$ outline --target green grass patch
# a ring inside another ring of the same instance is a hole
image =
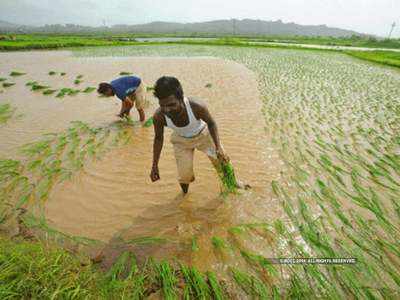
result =
[[[62,250],[44,247],[44,245],[25,242],[15,243],[0,237],[0,299],[7,299],[15,298],[24,299],[41,299],[62,298],[69,299],[78,297],[83,298],[97,294],[95,282],[98,277],[89,266],[83,267],[78,259]]]
[[[377,63],[394,67],[400,67],[400,52],[386,51],[345,51],[345,53],[351,56],[368,61]]]

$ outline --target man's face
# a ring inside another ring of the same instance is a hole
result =
[[[113,96],[114,94],[112,89],[110,88],[106,90],[104,94],[104,96],[109,97]]]
[[[176,119],[182,111],[183,107],[183,102],[177,98],[173,95],[167,96],[169,97],[159,99],[159,103],[161,110],[161,112],[170,118]]]

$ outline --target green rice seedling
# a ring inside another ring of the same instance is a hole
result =
[[[227,249],[229,248],[225,241],[221,238],[216,236],[213,236],[211,239],[212,245],[213,245],[215,249],[221,250],[223,249]]]
[[[43,160],[42,159],[39,159],[31,161],[27,164],[27,170],[32,172],[33,171],[37,170],[43,163]]]
[[[164,299],[168,300],[177,299],[176,286],[177,282],[177,278],[176,278],[173,270],[169,263],[167,261],[163,261],[161,262],[155,266],[158,281],[162,289]]]
[[[263,283],[263,282],[256,277],[250,274],[241,271],[235,268],[231,268],[231,272],[234,280],[241,289],[248,295],[255,299],[269,299],[270,297],[269,296],[268,289]]]
[[[211,239],[211,243],[212,243],[215,256],[219,259],[225,262],[228,261],[229,258],[232,254],[232,249],[225,240],[219,237],[215,236],[214,235]]]
[[[54,71],[49,71],[48,75],[53,76],[51,75],[55,75],[58,73]]]
[[[56,96],[58,98],[62,98],[67,94],[61,91],[59,91]]]
[[[143,299],[145,295],[145,274],[141,274],[138,269],[135,260],[133,256],[129,252],[129,259],[126,260],[124,264],[121,265],[122,269],[121,275],[112,277],[108,276],[104,276],[99,283],[99,287],[101,288],[101,292],[102,298],[107,299],[113,299],[117,295],[124,299]],[[121,258],[125,253],[124,253],[119,257]],[[129,274],[126,276],[127,272]]]
[[[63,151],[64,150],[66,145],[67,145],[67,136],[63,133],[58,136],[54,147],[54,152],[56,155],[60,155]]]
[[[34,84],[31,86],[31,90],[33,91],[42,90],[50,88],[49,86],[46,86],[38,84]]]
[[[75,85],[79,85],[82,81],[83,80],[75,79],[74,82]]]
[[[54,94],[57,90],[52,89],[48,89],[43,91],[43,95],[49,95]]]
[[[6,78],[0,78],[0,82],[3,82],[7,80]]]
[[[67,94],[71,96],[73,96],[79,93],[81,91],[78,89],[70,89]]]
[[[86,93],[90,93],[94,91],[95,90],[97,89],[94,87],[88,87],[86,88],[81,92]]]
[[[62,88],[56,96],[58,98],[62,98],[66,95],[73,91],[72,89],[68,88]]]
[[[143,126],[145,127],[149,127],[153,125],[153,119],[151,116],[149,119],[144,122]]]
[[[186,284],[185,287],[185,291],[186,299],[210,299],[210,290],[208,285],[203,275],[194,267],[190,267],[180,264],[180,269],[183,275]]]
[[[61,76],[65,76],[67,74],[65,72],[61,72],[60,74]]]
[[[38,82],[36,81],[30,81],[25,84],[27,86],[32,86],[38,84]]]
[[[145,245],[152,244],[164,244],[168,242],[168,239],[160,237],[156,237],[147,236],[143,237],[140,237],[128,240],[126,243],[131,244]]]
[[[155,90],[154,89],[154,87],[151,87],[147,86],[146,89],[147,92]]]
[[[197,236],[193,236],[192,238],[191,245],[191,249],[193,252],[197,252],[199,249],[199,247],[197,241]]]
[[[212,84],[210,83],[208,83],[204,86],[207,88],[211,88],[212,86]]]
[[[241,235],[247,232],[247,228],[244,227],[239,225],[240,226],[234,226],[229,228],[228,231],[230,234],[235,235]]]
[[[209,270],[206,274],[208,279],[208,281],[210,288],[210,293],[214,300],[223,300],[228,298],[225,295],[225,293],[219,282],[215,273],[210,271]]]
[[[11,86],[15,85],[15,83],[5,82],[3,82],[2,86],[5,88],[11,87]]]
[[[14,71],[13,71],[8,75],[13,77],[25,75],[26,73]]]
[[[83,77],[83,75],[79,75],[75,78],[78,79],[84,78]]]
[[[106,275],[110,280],[115,281],[121,279],[122,279],[122,277],[127,275],[128,264],[131,257],[131,253],[129,252],[123,252],[118,258],[116,261],[107,273]]]
[[[119,75],[124,76],[125,75],[129,75],[133,74],[133,73],[125,71],[121,71],[119,74]]]
[[[27,144],[22,147],[21,150],[22,153],[29,156],[30,157],[32,157],[36,155],[40,155],[49,153],[49,149],[51,152],[51,144],[52,140],[42,140],[44,141],[40,141],[32,143]]]
[[[220,164],[219,175],[223,188],[223,194],[230,193],[235,193],[237,189],[238,184],[236,179],[234,170],[232,164],[229,162],[221,162]]]
[[[8,103],[4,103],[6,104],[0,104],[0,124],[4,124],[8,122],[13,116],[15,112],[15,108],[14,108]]]
[[[274,281],[274,277],[275,277],[279,276],[274,266],[265,258],[259,255],[251,253],[247,251],[243,250],[240,251],[241,255],[245,260],[261,277],[263,281],[264,282],[265,282],[270,286],[272,286]]]

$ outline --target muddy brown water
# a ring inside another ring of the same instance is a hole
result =
[[[93,126],[101,126],[116,121],[120,103],[117,99],[98,98],[95,92],[59,99],[30,91],[24,84],[32,79],[55,88],[74,87],[73,81],[77,75],[83,74],[83,81],[78,87],[97,86],[98,82],[113,80],[122,71],[129,71],[139,76],[150,86],[162,75],[176,76],[181,82],[186,96],[194,96],[205,101],[217,122],[222,142],[227,153],[231,158],[239,178],[252,186],[251,190],[226,198],[221,198],[218,178],[207,158],[200,152],[195,153],[195,167],[196,181],[191,185],[189,194],[183,197],[176,179],[177,173],[172,148],[169,142],[170,132],[167,128],[159,167],[161,180],[155,183],[150,182],[149,176],[152,160],[153,128],[132,127],[132,139],[128,144],[110,151],[99,161],[90,161],[73,178],[58,185],[53,189],[45,206],[46,219],[49,225],[68,234],[96,239],[114,246],[123,241],[130,241],[144,237],[159,237],[168,239],[167,244],[142,249],[146,254],[161,258],[176,256],[205,270],[220,265],[220,261],[213,252],[210,240],[212,236],[226,237],[229,227],[242,223],[269,222],[282,216],[281,209],[270,188],[271,180],[278,180],[283,165],[270,144],[270,139],[266,136],[261,108],[262,104],[258,90],[255,74],[240,64],[215,58],[141,58],[137,57],[121,58],[75,58],[67,51],[42,52],[0,53],[1,69],[0,77],[6,77],[11,70],[23,71],[28,74],[11,80],[17,84],[0,93],[0,103],[11,102],[17,109],[17,113],[24,115],[0,127],[0,156],[5,157],[18,157],[17,150],[22,144],[38,140],[43,133],[64,131],[72,120],[81,120]],[[152,104],[146,111],[148,117],[158,105],[150,93],[146,93]],[[196,237],[199,251],[191,252],[192,237]],[[67,72],[65,76],[48,76],[50,70],[58,72]],[[249,245],[259,252],[263,253],[263,246]],[[133,111],[133,119],[138,120],[137,112]]]

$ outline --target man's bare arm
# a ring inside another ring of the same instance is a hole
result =
[[[191,104],[192,109],[196,117],[204,121],[207,125],[211,136],[216,147],[216,149],[222,149],[220,142],[217,125],[215,121],[209,112],[208,109],[205,104],[204,104],[200,102],[191,100],[190,102]]]
[[[159,160],[162,148],[163,147],[164,133],[165,120],[161,113],[157,110],[154,115],[153,118],[153,123],[155,135],[154,137],[153,150],[153,162],[150,177],[153,182],[159,180],[160,178],[158,167]]]
[[[228,156],[224,153],[223,147],[221,145],[218,130],[217,125],[215,121],[208,110],[207,106],[201,102],[190,100],[191,105],[192,109],[196,117],[204,121],[207,125],[211,136],[215,145],[218,158],[224,161],[228,161],[229,160]]]
[[[133,106],[133,102],[128,96],[122,101],[121,106],[121,108],[120,112],[118,116],[123,117],[126,115],[129,115],[130,111]]]

